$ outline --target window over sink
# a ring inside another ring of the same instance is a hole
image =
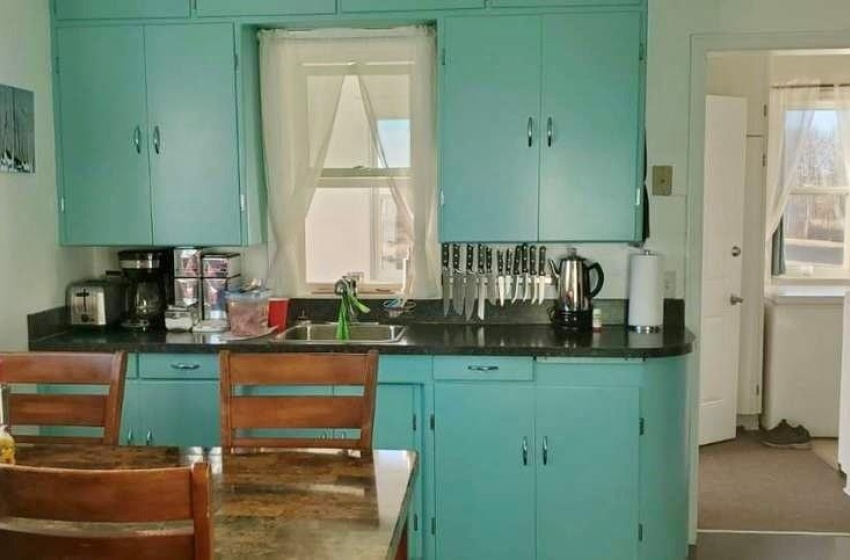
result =
[[[352,274],[360,277],[359,291],[433,298],[439,291],[439,254],[436,223],[435,88],[434,33],[428,27],[375,30],[262,31],[260,35],[263,124],[269,194],[270,248],[269,284],[280,293],[293,296],[329,293],[340,276]]]

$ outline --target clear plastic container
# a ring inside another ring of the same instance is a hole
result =
[[[256,290],[247,292],[227,292],[226,296],[228,316],[231,334],[238,336],[255,336],[265,334],[268,330],[269,301],[271,290]]]

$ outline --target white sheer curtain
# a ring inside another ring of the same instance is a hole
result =
[[[336,29],[311,31],[260,31],[262,108],[267,181],[269,193],[269,285],[278,293],[294,296],[308,294],[305,278],[305,221],[327,157],[344,81],[348,75],[357,77],[370,130],[370,136],[381,167],[389,168],[387,152],[378,130],[378,117],[389,113],[410,120],[411,139],[410,178],[404,181],[387,180],[400,221],[400,242],[408,245],[409,262],[406,270],[405,297],[436,298],[439,293],[439,251],[436,226],[435,71],[435,50],[433,29],[424,27],[377,30]],[[407,108],[389,107],[397,96],[387,95],[387,88],[399,87],[398,75],[406,78],[411,100]]]
[[[850,181],[850,87],[835,85],[833,91],[834,97],[836,101],[836,111],[840,141],[846,178]],[[845,209],[845,211],[850,211],[850,203]]]
[[[768,162],[766,176],[766,225],[765,238],[768,243],[776,231],[785,212],[791,190],[796,184],[799,165],[805,144],[806,135],[811,128],[819,95],[819,87],[807,87],[788,84],[771,89],[769,119]]]

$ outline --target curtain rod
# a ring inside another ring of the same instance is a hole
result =
[[[850,83],[827,83],[823,84],[799,84],[777,85],[771,86],[771,89],[801,89],[816,88],[820,89],[827,88],[839,87],[841,88],[846,87],[850,87]]]

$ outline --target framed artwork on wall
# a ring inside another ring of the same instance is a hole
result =
[[[9,86],[0,85],[0,172],[19,173],[35,173],[35,168],[34,95],[32,91],[25,90]]]

